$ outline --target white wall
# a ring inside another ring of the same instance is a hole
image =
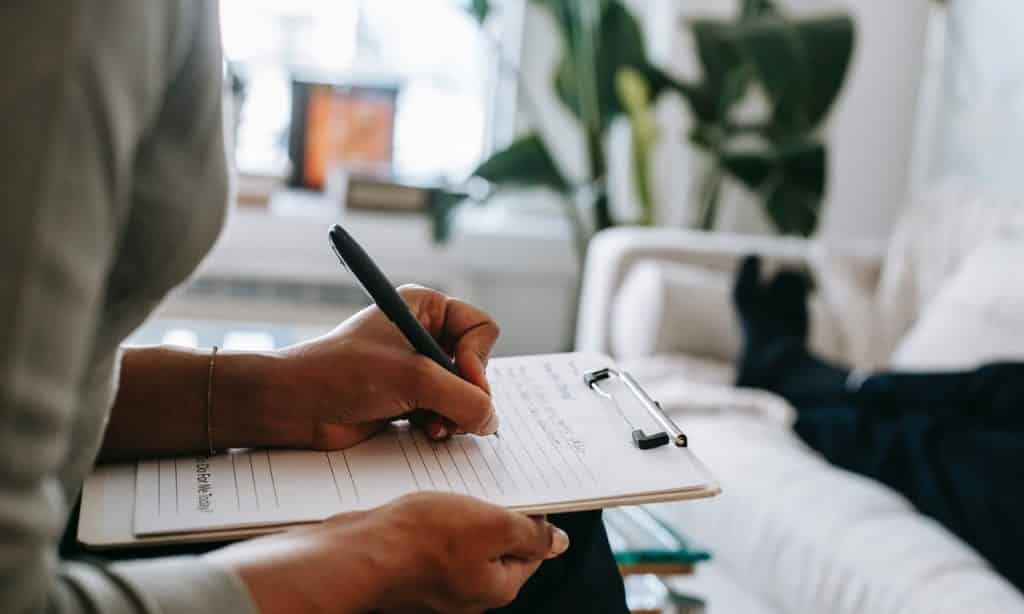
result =
[[[1024,191],[1024,158],[1019,151],[1024,138],[1024,54],[1020,51],[1024,3],[1019,0],[952,0],[950,4],[944,78],[940,88],[941,98],[934,137],[933,158],[927,166],[926,175],[930,183],[954,177],[983,193],[1018,196]]]
[[[830,180],[825,214],[820,231],[826,236],[845,237],[849,236],[880,237],[887,235],[907,196],[918,105],[918,95],[923,69],[930,0],[849,0],[848,8],[858,23],[858,40],[856,53],[846,89],[834,112],[829,130],[831,149]]]

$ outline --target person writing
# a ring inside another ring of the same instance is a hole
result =
[[[170,289],[186,279],[220,233],[229,194],[221,115],[221,56],[216,2],[197,0],[113,0],[104,3],[13,0],[0,9],[0,65],[6,78],[0,92],[0,182],[4,213],[0,239],[0,612],[30,612],[477,612],[502,606],[522,612],[626,612],[622,587],[598,512],[535,519],[466,497],[431,492],[400,499],[375,510],[338,515],[320,524],[192,555],[121,562],[60,559],[57,546],[84,479],[95,462],[239,447],[345,448],[370,437],[394,417],[425,408],[444,418],[424,425],[429,437],[444,438],[455,430],[488,435],[498,427],[483,370],[499,329],[486,313],[428,288],[404,287],[401,294],[419,320],[455,359],[461,379],[414,352],[376,308],[367,308],[323,337],[276,352],[250,353],[197,351],[166,347],[120,349],[123,339],[145,320]]]

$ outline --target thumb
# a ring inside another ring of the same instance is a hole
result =
[[[506,527],[504,535],[502,558],[510,557],[526,561],[543,560],[553,558],[565,552],[569,546],[569,537],[563,530],[548,522],[542,517],[531,517],[516,513],[509,513],[511,517]]]
[[[455,375],[426,357],[417,356],[412,371],[410,395],[410,407],[430,410],[448,419],[464,432],[489,435],[497,431],[498,419],[489,394],[479,387]]]
[[[514,558],[504,558],[496,562],[499,574],[497,580],[501,593],[507,595],[517,595],[523,586],[541,565],[542,560],[525,560]]]

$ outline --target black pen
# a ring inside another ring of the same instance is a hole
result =
[[[459,374],[454,362],[412,313],[391,282],[353,237],[339,225],[335,224],[329,229],[329,238],[332,249],[343,266],[352,273],[364,290],[385,315],[401,332],[417,352],[426,356],[456,376]]]

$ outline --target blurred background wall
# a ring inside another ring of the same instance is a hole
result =
[[[1019,194],[1024,188],[1024,162],[1021,158],[1021,145],[1024,141],[1024,53],[1021,49],[1024,3],[1017,0],[956,1],[950,3],[945,45],[945,69],[935,128],[934,153],[926,170],[926,176],[931,181],[954,177],[983,189],[1008,194]]]

